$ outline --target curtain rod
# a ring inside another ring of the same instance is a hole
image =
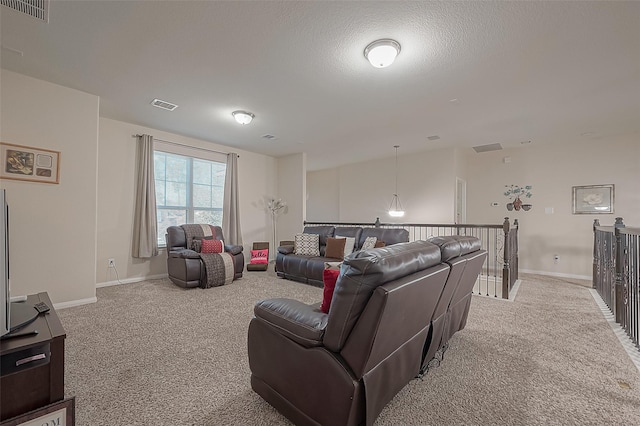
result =
[[[196,150],[199,150],[208,152],[212,152],[221,154],[226,155],[231,154],[228,152],[218,151],[216,150],[204,148],[196,147],[190,145],[174,142],[158,139],[154,138],[155,141],[177,146],[181,146]],[[141,136],[143,135],[138,134],[134,134],[133,133],[132,138],[136,138]],[[239,154],[237,158],[240,158]]]

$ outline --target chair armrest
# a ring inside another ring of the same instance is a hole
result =
[[[225,243],[224,247],[224,251],[229,253],[233,255],[239,254],[243,252],[243,246],[241,245],[226,245]]]
[[[168,253],[168,257],[176,258],[195,259],[200,259],[200,254],[192,250],[188,249],[184,249],[180,250],[173,250]]]
[[[280,298],[263,300],[255,304],[254,311],[256,318],[274,327],[278,332],[307,347],[321,346],[325,329],[327,324],[328,315],[320,311],[316,305],[308,305],[296,300]]]
[[[287,245],[288,246],[279,246],[278,248],[278,252],[285,255],[290,254],[294,252],[294,247],[292,244],[291,246]]]

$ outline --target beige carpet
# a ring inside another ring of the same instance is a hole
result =
[[[164,279],[97,289],[98,303],[58,311],[66,330],[66,395],[76,395],[77,425],[280,425],[289,423],[250,389],[245,335],[255,301],[271,297],[289,297],[311,303],[321,300],[321,289],[276,278],[270,273],[254,272],[228,286],[218,288],[183,290]],[[640,375],[598,309],[587,288],[560,280],[529,276],[524,278],[514,303],[474,295],[467,328],[455,335],[442,365],[420,380],[415,380],[402,390],[380,415],[376,425],[576,425],[638,424],[640,413]]]

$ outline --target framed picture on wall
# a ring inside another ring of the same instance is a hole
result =
[[[606,185],[574,186],[572,191],[573,209],[573,214],[610,214],[614,213],[614,184]]]
[[[27,181],[58,184],[60,172],[60,152],[44,149],[12,144],[4,142],[0,142],[0,178]]]

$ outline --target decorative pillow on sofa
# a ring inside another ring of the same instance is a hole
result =
[[[345,257],[352,253],[354,249],[355,243],[355,237],[345,237],[337,235],[336,234],[336,238],[346,238],[346,241],[343,254],[343,257]]]
[[[336,283],[340,273],[340,268],[343,262],[325,262],[325,268],[323,272],[323,281],[324,285],[323,294],[323,299],[322,303],[320,307],[321,312],[328,313],[329,311]]]
[[[260,250],[251,250],[251,257],[250,264],[268,264],[268,249],[264,249]]]
[[[202,245],[201,253],[207,254],[208,253],[222,253],[224,250],[224,243],[222,240],[204,239],[200,241]]]
[[[212,240],[214,236],[204,236],[206,237],[195,236],[192,241],[190,249],[197,252],[197,253],[201,253],[202,249],[202,240]]]
[[[342,259],[344,258],[345,249],[345,245],[348,239],[344,238],[336,238],[328,237],[325,252],[325,257],[331,258]]]
[[[375,246],[373,247],[377,248],[384,247],[386,246],[386,243],[383,241],[376,241]]]
[[[362,246],[361,250],[366,250],[374,248],[377,241],[377,237],[371,236],[366,238]]]
[[[319,234],[308,234],[302,233],[295,235],[294,244],[294,254],[298,255],[315,256],[315,257],[320,256],[319,245]]]

